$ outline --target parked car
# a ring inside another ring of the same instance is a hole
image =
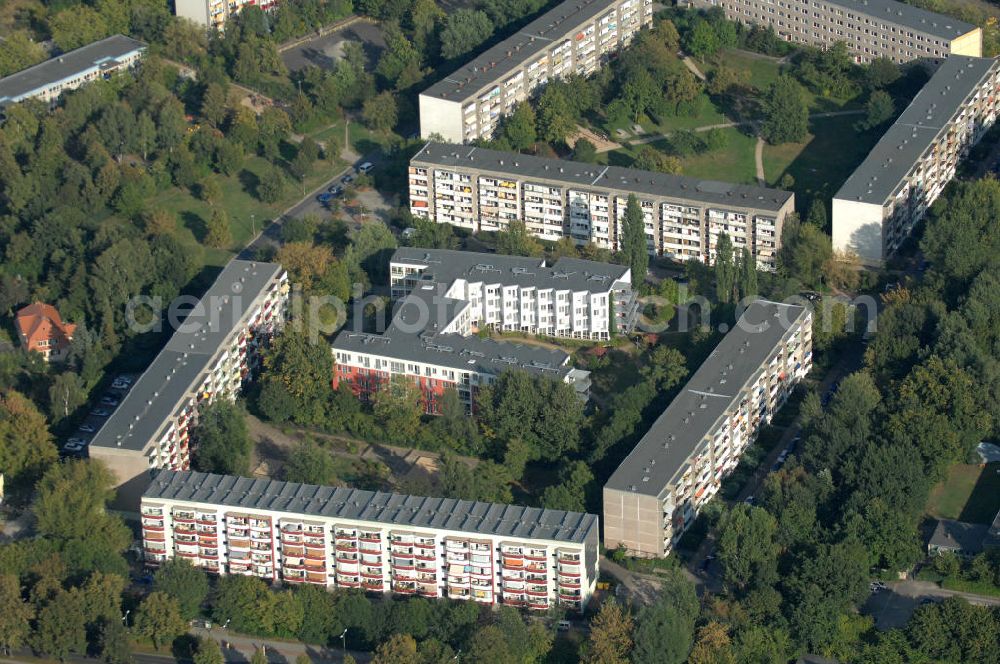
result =
[[[317,203],[318,202],[325,205],[329,203],[333,199],[333,195],[329,193],[321,193],[316,196]]]
[[[86,446],[89,442],[86,438],[76,437],[72,437],[67,440],[67,445],[75,445]]]
[[[87,443],[73,442],[72,440],[64,444],[62,449],[67,452],[79,452],[83,450]]]
[[[130,384],[126,382],[117,379],[111,384],[111,388],[117,390],[126,391],[130,388]]]
[[[353,182],[355,178],[354,175],[350,174],[346,174],[341,178],[341,182],[343,185],[347,185]]]
[[[94,426],[88,423],[84,423],[78,427],[79,431],[86,433],[93,433],[97,430]]]
[[[557,627],[559,631],[568,631],[571,629],[571,625],[570,621],[566,620],[561,620],[557,622]]]
[[[365,162],[357,168],[358,173],[363,174],[368,174],[375,166],[370,162]]]
[[[134,381],[133,377],[125,375],[120,375],[115,378],[116,381],[120,381],[129,385],[131,385]]]
[[[100,403],[109,406],[114,407],[118,406],[119,402],[118,398],[112,395],[108,394],[103,396],[100,401]]]
[[[753,495],[749,495],[743,502],[748,505],[752,505],[751,506],[755,504],[755,496]]]
[[[336,197],[340,196],[343,192],[343,187],[339,185],[333,185],[328,188],[327,193],[329,193],[332,197]]]
[[[91,411],[90,415],[94,417],[108,417],[110,414],[109,409],[99,408]]]

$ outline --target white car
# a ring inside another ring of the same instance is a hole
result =
[[[374,165],[370,162],[366,162],[362,164],[357,168],[358,173],[363,174],[363,175],[369,173],[373,169]]]

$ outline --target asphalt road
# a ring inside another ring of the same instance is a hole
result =
[[[327,208],[316,200],[317,195],[324,192],[334,184],[339,184],[342,177],[347,174],[355,172],[355,165],[371,161],[378,169],[381,158],[381,150],[376,150],[357,159],[355,163],[338,172],[320,186],[310,192],[268,225],[240,252],[239,259],[253,259],[260,248],[271,246],[279,246],[281,242],[281,227],[286,219],[297,218],[311,214],[327,215]]]
[[[944,589],[931,582],[912,580],[892,582],[886,590],[872,594],[861,608],[861,612],[874,618],[876,629],[887,630],[902,627],[908,622],[914,610],[923,603],[930,601],[938,602],[948,597],[955,596],[961,597],[974,604],[990,606],[1000,606],[1000,598],[966,593]]]

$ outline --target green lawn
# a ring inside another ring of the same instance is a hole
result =
[[[766,90],[778,77],[781,72],[781,67],[776,59],[762,57],[739,49],[724,49],[710,59],[705,64],[695,61],[698,66],[707,76],[722,63],[735,70],[746,70],[750,72],[750,85],[758,90]]]
[[[745,134],[735,127],[722,130],[729,136],[728,146],[724,149],[682,159],[682,173],[690,176],[736,183],[756,184],[756,172],[754,157],[756,138]]]
[[[929,497],[926,510],[929,515],[937,518],[954,519],[975,523],[991,523],[1000,508],[1000,463],[994,463],[983,467],[977,465],[957,464],[950,467],[946,479],[933,488]]]
[[[880,132],[856,132],[853,126],[860,116],[843,116],[828,118],[817,118],[810,121],[810,133],[804,142],[772,146],[766,144],[763,153],[763,162],[767,183],[776,184],[787,171],[795,179],[794,192],[809,199],[817,195],[829,198],[835,193],[851,173],[863,160],[880,137]]]
[[[252,220],[255,224],[257,232],[273,218],[302,198],[303,183],[290,181],[283,199],[274,205],[264,204],[254,196],[256,184],[267,170],[268,164],[263,158],[254,157],[247,160],[241,172],[233,176],[211,175],[209,179],[214,179],[219,183],[222,195],[217,205],[226,211],[230,219],[232,242],[230,246],[223,249],[205,248],[205,264],[211,266],[222,266],[251,239]],[[178,222],[178,236],[183,242],[193,245],[201,245],[206,231],[206,223],[211,214],[211,206],[193,195],[189,191],[175,187],[160,193],[150,202],[149,209],[163,209],[175,214]],[[311,173],[305,180],[304,187],[307,193],[317,187],[343,166],[340,159],[317,161]]]

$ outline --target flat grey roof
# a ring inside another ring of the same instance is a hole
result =
[[[336,351],[372,354],[403,361],[429,363],[461,370],[496,375],[507,369],[518,369],[562,379],[572,372],[567,353],[542,346],[482,339],[475,335],[439,334],[434,331],[453,319],[460,302],[463,307],[469,303],[442,296],[445,287],[441,284],[432,284],[430,290],[418,289],[395,304],[394,318],[383,335],[345,330],[339,333],[331,347]]]
[[[958,19],[893,0],[825,0],[829,3],[851,11],[877,18],[927,34],[950,40],[976,29],[976,26]]]
[[[912,167],[928,149],[942,129],[946,127],[969,95],[973,93],[996,65],[995,59],[953,55],[947,57],[909,105],[873,148],[866,158],[847,179],[835,196],[836,199],[882,205],[897,193]]]
[[[585,291],[601,293],[610,290],[614,283],[623,279],[629,271],[628,267],[593,261],[563,257],[549,267],[544,259],[452,250],[409,248],[400,248],[393,254],[391,262],[425,267],[421,272],[425,279],[450,286],[457,278],[472,282],[497,283],[542,289]]]
[[[108,418],[89,444],[93,447],[117,447],[140,451],[152,440],[164,422],[173,415],[201,375],[207,370],[216,352],[250,310],[252,304],[265,288],[282,270],[281,265],[233,259],[224,269],[200,300],[201,309],[193,309],[180,324],[163,349],[135,383],[120,404]]]
[[[737,324],[721,341],[616,470],[606,484],[606,488],[660,497],[678,472],[724,414],[741,396],[740,391],[762,369],[786,333],[805,311],[804,307],[757,300],[748,307]]]
[[[604,166],[566,160],[546,158],[474,147],[435,142],[429,142],[412,158],[411,163],[450,168],[471,169],[485,173],[527,179],[533,178],[557,181],[567,186],[590,190],[619,190],[666,198],[695,200],[712,205],[756,209],[777,212],[794,196],[791,192],[751,185],[735,184],[614,166]]]
[[[321,517],[368,521],[410,528],[457,531],[504,537],[561,541],[582,544],[598,526],[598,516],[590,514],[445,498],[431,498],[361,490],[185,471],[158,471],[143,495],[144,499],[190,501],[248,510],[264,510]]]
[[[568,31],[599,16],[612,8],[613,3],[603,0],[567,0],[537,18],[517,33],[490,48],[451,74],[423,91],[420,95],[458,102],[475,95],[483,88],[513,71],[527,61],[539,55],[566,35]]]
[[[114,61],[133,52],[146,48],[146,44],[122,35],[114,35],[105,39],[97,41],[0,79],[0,104],[12,101],[18,101],[25,96],[94,67],[98,67],[108,61]]]

